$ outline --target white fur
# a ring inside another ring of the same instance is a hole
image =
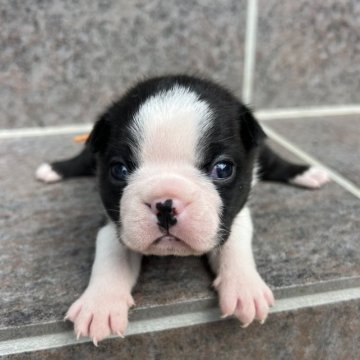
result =
[[[256,162],[255,162],[253,167],[252,176],[251,187],[253,187],[258,183],[259,179],[259,171],[260,167],[258,163]]]
[[[62,176],[52,169],[51,165],[47,163],[42,163],[37,169],[35,174],[36,178],[37,179],[46,183],[51,183],[59,181],[62,179]]]
[[[316,189],[319,188],[326,183],[330,181],[330,178],[327,172],[321,168],[317,167],[310,167],[308,170],[301,174],[293,178],[290,182],[292,184],[308,188]]]
[[[142,105],[137,113],[134,117],[134,123],[132,127],[132,131],[135,138],[138,139],[137,149],[141,148],[141,153],[139,154],[140,162],[146,162],[150,161],[159,162],[167,160],[173,162],[186,162],[194,164],[199,161],[200,149],[207,134],[207,130],[211,128],[212,122],[212,114],[209,106],[206,102],[199,99],[197,94],[191,91],[187,88],[176,84],[174,87],[167,91],[163,91],[156,94],[151,97]]]
[[[74,329],[78,338],[81,336],[90,336],[95,344],[112,333],[123,337],[128,323],[128,309],[135,304],[130,292],[136,282],[140,269],[141,255],[137,254],[126,248],[119,242],[114,224],[110,223],[102,228],[98,233],[96,244],[96,253],[89,284],[87,288],[77,301],[73,303],[66,314],[65,319],[70,320],[74,323]]]
[[[266,319],[270,307],[275,302],[271,291],[257,272],[252,252],[251,244],[253,229],[249,208],[245,207],[241,211],[236,217],[231,228],[231,233],[226,243],[219,249],[214,250],[208,254],[209,262],[217,276],[214,282],[214,286],[219,294],[219,299],[220,307],[224,317],[234,315],[244,324],[243,327],[248,326],[256,317],[262,324]]]

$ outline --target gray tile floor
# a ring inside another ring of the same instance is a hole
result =
[[[325,164],[335,169],[344,176],[359,186],[360,180],[360,125],[359,123],[360,115],[355,116],[300,119],[275,120],[267,123],[280,134],[287,137],[293,143],[310,153]],[[309,135],[309,127],[312,131]]]
[[[51,185],[44,185],[36,182],[33,176],[34,170],[40,162],[65,157],[77,152],[80,147],[73,143],[70,135],[51,136],[2,140],[0,144],[0,260],[1,264],[0,277],[1,290],[0,307],[0,338],[4,340],[70,330],[72,326],[62,321],[66,308],[84,289],[88,280],[93,256],[96,231],[103,221],[103,215],[93,179],[77,179]],[[256,186],[251,201],[255,225],[254,251],[259,270],[267,282],[274,288],[278,298],[300,296],[305,293],[322,292],[360,286],[359,199],[334,182],[319,191],[312,191],[271,183],[261,183]],[[134,292],[137,309],[131,315],[133,319],[143,319],[203,310],[217,301],[211,287],[212,276],[203,258],[159,258],[152,257],[144,260],[140,281]],[[280,133],[311,154],[355,183],[359,183],[357,127],[356,118],[341,118],[282,120],[267,121],[266,125]],[[277,144],[273,144],[282,155],[294,159],[294,155]]]

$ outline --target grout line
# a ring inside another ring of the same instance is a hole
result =
[[[39,137],[52,135],[56,135],[71,134],[85,132],[90,132],[94,124],[87,123],[89,124],[77,124],[61,126],[36,127],[30,128],[8,129],[0,130],[0,139],[24,138],[27,137]]]
[[[130,324],[136,321],[166,317],[175,314],[179,315],[184,314],[193,313],[217,307],[218,301],[214,292],[211,296],[195,300],[186,300],[178,302],[174,304],[160,305],[150,307],[138,307],[133,310],[129,316]],[[301,285],[291,285],[274,289],[274,295],[277,300],[282,299],[291,298],[328,292],[360,287],[360,276],[354,277],[342,277],[335,279],[322,281]],[[15,327],[4,328],[0,329],[0,337],[1,341],[18,339],[37,336],[41,334],[53,334],[66,332],[71,328],[70,324],[65,324],[62,320],[57,320],[43,323],[31,324]]]
[[[216,307],[218,302],[214,292],[211,296],[195,300],[186,300],[178,302],[174,304],[160,305],[150,307],[136,307],[129,316],[130,323],[137,321],[162,317],[166,317],[175,314],[179,315],[184,314],[193,313]],[[360,276],[354,277],[342,277],[335,279],[322,281],[301,285],[291,285],[273,289],[276,300],[324,293],[328,292],[360,287]],[[0,329],[0,337],[1,341],[18,339],[37,336],[41,334],[49,334],[62,333],[67,331],[71,328],[70,324],[65,324],[62,320],[57,320],[43,323],[31,324],[21,326],[5,328]]]
[[[352,104],[348,105],[331,106],[309,107],[290,108],[276,109],[266,109],[255,111],[255,113],[258,119],[264,121],[268,120],[289,119],[299,118],[318,117],[332,116],[355,115],[360,115],[360,105]]]
[[[244,63],[243,74],[243,81],[242,98],[245,103],[248,104],[252,101],[254,81],[255,60],[256,54],[256,39],[257,27],[258,9],[258,5],[257,0],[248,0],[247,3],[246,26],[245,45]]]
[[[125,335],[136,335],[148,332],[159,331],[200,324],[217,321],[221,320],[221,314],[219,309],[217,306],[216,308],[185,314],[169,316],[157,319],[150,319],[137,322],[130,324],[129,330]],[[298,310],[311,307],[331,304],[346,301],[357,299],[360,299],[360,287],[356,287],[340,290],[330,291],[321,293],[298,296],[281,299],[276,300],[275,306],[270,309],[270,313],[277,313]]]
[[[210,323],[220,321],[227,321],[221,319],[218,307],[206,310],[177,315],[163,317],[147,320],[141,320],[130,323],[128,330],[126,334],[127,336],[167,330],[190,326]],[[90,342],[89,338],[84,338],[77,341],[72,331],[65,331],[60,333],[30,337],[4,341],[0,342],[0,356],[50,349]],[[360,287],[340,290],[282,299],[277,300],[275,306],[271,309],[270,313],[275,313],[299,310],[317,306],[328,305],[341,302],[360,299]],[[112,338],[117,338],[113,335]]]
[[[331,179],[339,185],[354,195],[358,198],[360,198],[360,189],[353,183],[345,178],[340,174],[334,170],[333,170],[311,156],[296,146],[291,143],[275,131],[268,127],[263,124],[261,125],[269,137],[275,141],[306,162],[312,165],[320,167],[327,171]]]
[[[343,105],[345,106],[302,108],[274,109],[266,109],[255,111],[255,115],[259,120],[264,121],[283,119],[287,119],[329,116],[354,115],[360,115],[360,105]],[[94,124],[90,123],[84,124],[75,124],[60,126],[30,127],[32,128],[4,129],[0,129],[0,139],[7,139],[33,137],[38,137],[56,135],[74,134],[77,133],[90,132]]]

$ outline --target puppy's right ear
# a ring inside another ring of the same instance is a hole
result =
[[[245,149],[249,151],[250,150],[262,144],[266,137],[266,135],[258,122],[253,115],[252,110],[243,105],[240,110],[241,128],[241,135]]]
[[[87,140],[86,144],[90,149],[94,153],[101,152],[105,150],[107,144],[110,136],[110,126],[108,117],[108,113],[104,113],[95,124],[93,129],[90,134]]]

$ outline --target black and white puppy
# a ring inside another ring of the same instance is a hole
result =
[[[37,178],[48,183],[71,177],[97,173],[101,197],[110,222],[98,232],[95,259],[89,284],[86,290],[67,312],[66,318],[74,322],[77,336],[90,336],[95,343],[112,333],[123,337],[128,323],[128,309],[134,304],[131,294],[139,273],[142,255],[175,255],[182,256],[207,254],[210,264],[216,275],[214,285],[219,295],[220,308],[224,316],[234,315],[246,326],[256,319],[263,323],[274,300],[271,291],[257,272],[251,248],[252,223],[247,201],[256,178],[290,183],[315,189],[328,181],[328,176],[323,170],[290,163],[280,158],[264,144],[265,134],[249,109],[225,89],[209,81],[189,76],[180,75],[154,78],[141,82],[127,92],[120,100],[109,107],[96,123],[82,152],[70,160],[41,165],[36,172]]]

